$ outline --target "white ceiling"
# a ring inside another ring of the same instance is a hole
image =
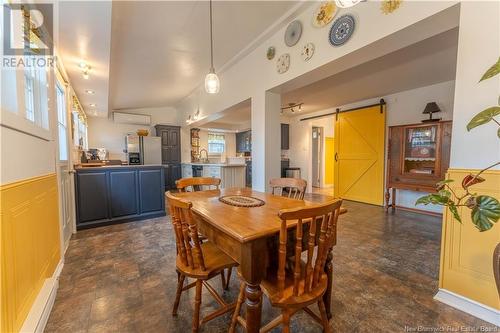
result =
[[[72,85],[87,115],[107,115],[108,110],[109,56],[111,33],[111,2],[65,1],[58,1],[58,25],[56,31],[56,36],[58,48],[57,50],[61,58]],[[82,60],[91,65],[90,78],[86,81],[82,75],[79,65]],[[86,89],[95,91],[94,95],[85,94]],[[96,104],[96,107],[91,107],[90,104]]]
[[[209,118],[204,120],[209,122],[202,122],[202,128],[219,129],[223,130],[226,129],[240,131],[249,129],[251,126],[251,101],[252,100],[248,99],[214,115],[209,116]]]
[[[209,1],[182,1],[148,2],[130,1],[130,2],[113,2],[110,87],[110,108],[117,109],[172,105],[190,93],[204,78],[210,66],[209,21]],[[214,1],[213,6],[214,34],[214,59],[216,71],[229,61],[256,39],[297,3],[293,1]]]

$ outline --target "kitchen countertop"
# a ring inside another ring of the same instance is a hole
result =
[[[236,164],[218,163],[204,163],[194,162],[191,162],[187,163],[181,163],[185,165],[205,166],[209,166],[224,167],[244,167],[247,165],[245,164]]]
[[[79,170],[94,169],[103,169],[120,168],[127,169],[134,168],[138,168],[159,167],[163,167],[163,165],[159,164],[151,164],[147,165],[103,165],[87,166],[75,165],[75,169]]]

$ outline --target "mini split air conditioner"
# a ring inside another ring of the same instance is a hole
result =
[[[142,125],[146,125],[150,126],[151,124],[151,116],[149,115],[135,114],[119,112],[113,112],[113,119],[115,123],[132,124]]]

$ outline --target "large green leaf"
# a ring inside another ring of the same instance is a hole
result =
[[[478,126],[485,124],[489,122],[496,116],[500,115],[500,106],[495,106],[486,109],[482,111],[472,118],[466,127],[468,131]]]
[[[449,205],[448,207],[453,216],[458,222],[462,223],[461,217],[456,206],[453,204],[454,205]]]
[[[441,190],[443,191],[440,191],[436,194],[431,194],[418,198],[415,204],[418,205],[418,204],[422,204],[426,205],[431,204],[441,205],[444,206],[451,202],[450,197],[451,193],[450,192],[446,190]]]
[[[500,56],[498,60],[498,61],[487,70],[482,77],[479,82],[490,78],[500,73]]]
[[[497,135],[500,139],[500,127],[497,131]]]
[[[500,218],[500,204],[498,200],[492,197],[484,195],[476,196],[476,206],[472,209],[471,214],[472,221],[478,229],[482,232],[490,229]]]

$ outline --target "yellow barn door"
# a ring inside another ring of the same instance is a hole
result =
[[[383,206],[384,180],[385,110],[381,114],[381,106],[376,106],[349,112],[339,113],[335,122],[335,143],[334,192],[335,196],[345,199]]]

